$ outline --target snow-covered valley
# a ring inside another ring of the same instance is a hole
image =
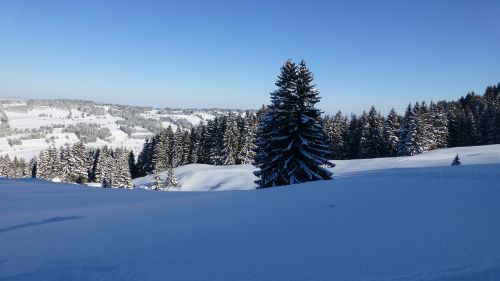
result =
[[[152,192],[138,188],[133,190],[96,188],[79,185],[52,183],[36,179],[0,179],[0,280],[340,280],[403,281],[500,280],[500,168],[500,145],[438,150],[411,157],[336,161],[335,179],[270,189],[216,192]],[[181,190],[214,190],[253,189],[252,166],[215,167],[204,165],[189,165],[176,169]],[[463,165],[451,167],[451,161],[458,152]]]
[[[220,109],[160,109],[118,105],[101,104],[92,102],[75,100],[42,100],[2,99],[0,103],[0,155],[8,154],[12,158],[16,156],[28,160],[37,155],[52,144],[57,147],[67,144],[72,144],[82,140],[88,148],[97,148],[106,145],[110,147],[123,147],[133,151],[137,154],[141,150],[145,140],[161,130],[171,126],[174,131],[179,127],[183,129],[188,129],[212,118],[224,110]]]

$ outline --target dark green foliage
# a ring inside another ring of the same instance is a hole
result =
[[[276,82],[278,89],[271,94],[271,103],[266,114],[263,118],[258,131],[257,152],[254,164],[259,170],[254,173],[260,178],[256,182],[260,188],[285,185],[317,180],[331,179],[332,173],[322,165],[331,165],[328,161],[331,157],[331,152],[328,148],[320,119],[320,111],[313,106],[320,101],[317,91],[312,83],[313,77],[303,60],[299,66],[289,60],[283,66]]]

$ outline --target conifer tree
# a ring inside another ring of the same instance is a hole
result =
[[[226,129],[223,135],[223,147],[222,151],[223,155],[223,165],[233,165],[238,164],[238,149],[240,136],[237,121],[237,116],[233,113],[229,113],[227,117]]]
[[[30,176],[31,178],[35,178],[37,174],[37,161],[38,161],[36,157],[33,157],[29,162],[29,168]]]
[[[96,168],[96,172],[95,178],[96,182],[101,183],[101,186],[106,188],[113,187],[113,183],[114,177],[115,167],[113,159],[113,155],[112,150],[105,146],[99,152]]]
[[[435,139],[432,149],[444,148],[448,147],[448,138],[449,134],[448,127],[449,127],[448,118],[442,103],[441,102],[436,104],[432,103],[430,107],[432,123],[432,127],[433,133],[431,136]]]
[[[152,143],[153,149],[152,153],[151,166],[151,170],[161,171],[165,171],[167,169],[167,165],[171,160],[172,153],[170,153],[169,147],[171,142],[170,137],[171,128],[170,125],[167,129],[163,131],[158,135],[154,137]]]
[[[139,177],[139,173],[138,168],[137,166],[134,152],[132,150],[129,152],[128,159],[128,163],[129,167],[130,175],[132,179]]]
[[[244,126],[243,133],[241,137],[241,146],[238,157],[239,163],[244,164],[251,164],[255,157],[255,143],[254,145],[256,135],[257,127],[257,115],[247,112],[244,119]]]
[[[173,155],[173,159],[174,167],[178,167],[179,166],[184,165],[183,155],[184,151],[183,146],[184,148],[183,137],[183,133],[179,126],[177,128],[174,135],[174,140]]]
[[[166,181],[167,185],[167,189],[170,190],[173,188],[177,187],[177,180],[175,176],[173,167],[171,165],[168,169],[167,174],[167,179]]]
[[[40,152],[39,158],[37,161],[37,167],[36,176],[37,178],[48,179],[50,178],[50,173],[48,164],[49,158],[47,149],[44,150]],[[5,172],[1,173],[5,176]]]
[[[181,165],[186,165],[191,163],[190,161],[189,163],[190,149],[190,132],[186,130],[182,132],[182,152]]]
[[[326,138],[326,142],[333,154],[332,159],[345,159],[348,154],[348,136],[349,125],[347,117],[341,115],[343,114],[339,110],[336,115],[332,118],[328,116],[324,118],[323,123]]]
[[[418,149],[416,144],[417,132],[417,122],[416,118],[415,113],[410,104],[407,108],[403,119],[401,125],[399,132],[399,136],[398,153],[399,156],[409,156],[414,155],[418,153]]]
[[[223,137],[225,128],[226,118],[221,117],[214,118],[210,128],[208,128],[208,135],[210,139],[208,141],[208,145],[207,149],[209,154],[208,157],[208,164],[215,165],[222,165],[224,160],[223,151]]]
[[[398,131],[400,126],[401,121],[393,107],[389,113],[385,121],[384,130],[384,134],[385,155],[390,156],[396,156],[397,154],[398,142],[399,144]]]
[[[281,68],[281,72],[275,85],[279,88],[271,94],[271,105],[259,129],[260,137],[257,143],[258,148],[255,164],[259,169],[255,174],[260,178],[256,183],[262,188],[318,180],[331,179],[332,173],[322,166],[331,164],[326,160],[332,156],[325,142],[325,138],[320,120],[320,111],[313,106],[320,100],[318,92],[312,83],[313,77],[303,60],[298,67],[290,60]]]
[[[77,143],[73,144],[70,151],[70,159],[69,163],[72,169],[72,177],[74,182],[79,183],[84,183],[88,181],[88,172],[89,162],[88,153],[83,143],[78,141]]]
[[[415,143],[416,145],[417,153],[421,153],[436,148],[434,130],[433,125],[431,121],[431,116],[428,107],[425,102],[420,103],[416,102],[414,109],[414,114],[416,118],[416,130],[417,130]]]
[[[113,155],[113,166],[114,170],[112,172],[112,186],[120,188],[132,188],[133,186],[129,168],[128,153],[125,149],[121,148],[117,148]]]
[[[363,113],[361,120],[361,132],[360,147],[358,152],[360,158],[372,158],[379,157],[383,155],[383,120],[379,112],[378,112],[373,105],[368,113],[369,114]]]
[[[62,181],[67,182],[74,182],[74,178],[72,176],[73,168],[74,168],[71,164],[71,150],[68,144],[63,145],[65,146],[60,147],[59,152],[60,150],[60,155],[59,160],[60,158],[61,169],[59,177]]]
[[[191,129],[189,137],[189,142],[188,163],[198,163],[199,159],[199,150],[201,145],[200,140],[200,134],[199,129],[200,131],[201,126],[197,126],[197,127]]]
[[[153,178],[152,187],[151,185],[152,190],[160,191],[164,190],[164,183],[159,174],[156,171],[152,174],[154,175]]]
[[[359,118],[354,114],[352,114],[351,117],[349,124],[349,133],[348,150],[348,154],[347,158],[350,159],[355,159],[357,158],[359,154],[358,150],[361,137],[361,118]]]
[[[153,148],[152,139],[146,139],[146,140],[140,153],[139,153],[136,165],[137,169],[137,177],[139,177],[146,176],[151,170],[152,172],[152,162]]]

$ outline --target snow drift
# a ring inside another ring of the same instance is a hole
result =
[[[500,145],[487,145],[483,146],[459,147],[435,150],[412,156],[384,158],[345,160],[335,160],[336,167],[332,169],[335,178],[341,178],[371,171],[398,168],[432,167],[445,166],[451,165],[453,159],[458,153],[463,165],[500,163]],[[252,165],[216,166],[201,164],[192,164],[176,168],[175,173],[179,181],[179,186],[173,191],[216,191],[253,189],[257,186],[254,182],[257,178],[252,174],[255,169]],[[141,188],[148,188],[152,185],[153,175],[133,180],[136,187]],[[160,176],[165,180],[167,175],[164,171]]]

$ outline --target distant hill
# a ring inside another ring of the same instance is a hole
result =
[[[170,126],[175,130],[179,127],[183,129],[188,129],[215,116],[232,111],[243,111],[232,109],[190,109],[158,108],[96,103],[91,101],[59,99],[55,100],[40,100],[11,98],[0,100],[0,154],[7,154],[28,159],[39,154],[41,150],[52,144],[59,146],[67,143],[71,144],[80,141],[84,142],[88,147],[98,147],[106,145],[113,147],[125,147],[136,152],[140,151],[145,139]]]

